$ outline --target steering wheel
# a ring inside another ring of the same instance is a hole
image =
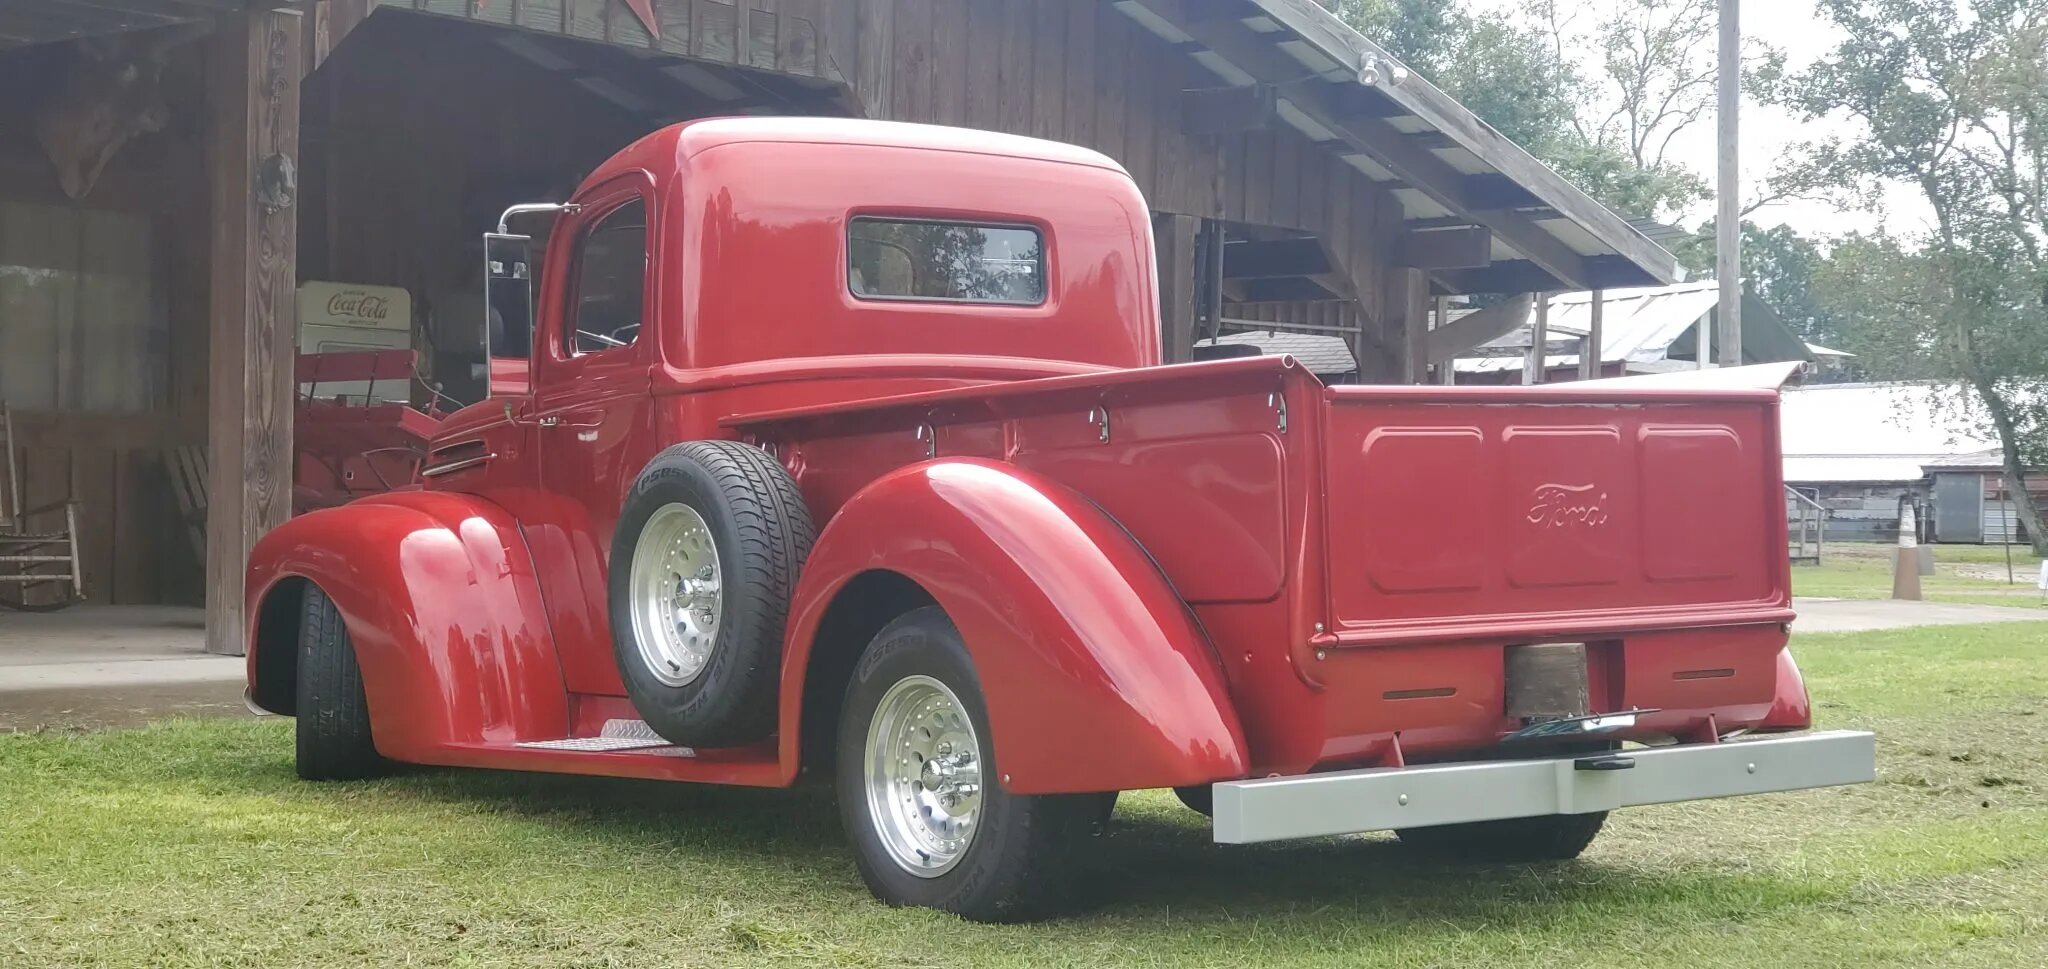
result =
[[[582,329],[577,329],[576,333],[579,338],[585,338],[612,348],[629,346],[631,342],[618,339],[613,336]]]

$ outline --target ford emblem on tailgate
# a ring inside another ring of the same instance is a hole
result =
[[[1607,523],[1609,516],[1604,506],[1608,496],[1606,492],[1598,490],[1595,484],[1573,485],[1546,483],[1537,486],[1532,493],[1532,503],[1525,517],[1532,524],[1544,527],[1597,527]]]

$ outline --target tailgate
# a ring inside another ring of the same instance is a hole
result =
[[[1776,391],[1648,389],[1562,385],[1536,388],[1332,388],[1325,395],[1328,610],[1337,640],[1358,643],[1489,637],[1561,638],[1584,633],[1790,620]]]

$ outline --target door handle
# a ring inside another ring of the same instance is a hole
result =
[[[539,418],[536,423],[542,427],[552,427],[561,424],[561,418],[557,415],[547,415]]]

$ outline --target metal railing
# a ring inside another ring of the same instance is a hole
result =
[[[1788,553],[1793,564],[1821,565],[1825,537],[1826,523],[1830,515],[1829,510],[1819,503],[1815,497],[1787,484],[1784,489],[1788,499]]]

